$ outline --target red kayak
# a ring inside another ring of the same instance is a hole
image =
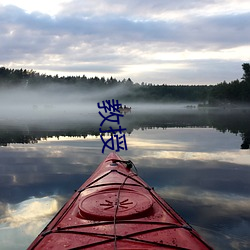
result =
[[[104,249],[121,249],[125,250],[140,249],[144,250],[149,249],[212,249],[188,223],[182,218],[149,186],[132,170],[134,166],[131,161],[125,161],[114,153],[110,153],[104,161],[99,166],[93,174],[76,192],[32,243],[28,249]]]

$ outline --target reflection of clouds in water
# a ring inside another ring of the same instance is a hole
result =
[[[185,145],[183,144],[181,145],[175,142],[164,142],[160,143],[156,141],[152,141],[148,139],[149,140],[146,139],[142,140],[129,140],[129,146],[132,147],[143,147],[143,149],[148,149],[146,150],[153,149],[166,149],[170,150],[177,149],[183,150],[185,149]]]
[[[241,223],[230,228],[227,228],[226,232],[220,232],[217,230],[213,230],[206,228],[200,227],[196,225],[192,225],[207,242],[213,242],[213,245],[214,249],[224,250],[225,249],[239,250],[246,249],[250,249],[250,242],[249,237],[242,237],[236,236],[241,232],[249,232],[250,230],[250,225],[243,222],[245,225]]]
[[[35,198],[31,198],[20,203],[14,205],[10,204],[4,204],[5,209],[5,213],[0,219],[0,235],[1,249],[25,249],[34,239],[41,231],[62,205],[62,201],[61,197],[55,196],[49,196],[51,197]]]
[[[228,237],[232,235],[238,235],[240,231],[249,232],[249,223],[245,226],[241,223],[247,217],[246,221],[250,221],[247,216],[250,210],[248,179],[250,156],[248,151],[235,150],[235,142],[240,140],[237,136],[227,133],[223,134],[213,129],[198,129],[194,128],[182,130],[178,129],[134,131],[130,136],[126,136],[129,151],[118,152],[125,159],[131,159],[135,164],[141,177],[150,185],[156,187],[156,191],[162,195],[174,207],[178,201],[182,210],[177,210],[191,223],[208,226],[214,229],[218,228],[217,223],[227,228],[220,232],[226,232]],[[0,195],[2,199],[11,203],[17,203],[33,195],[40,196],[42,191],[43,196],[54,194],[71,195],[74,188],[78,188],[104,158],[106,153],[101,155],[102,143],[99,136],[95,137],[83,138],[71,137],[49,138],[34,145],[29,144],[24,146],[19,144],[13,144],[7,148],[2,148],[0,155],[1,160],[0,164],[2,172],[0,186],[2,190]],[[11,240],[15,234],[19,237],[18,242],[23,242],[22,236],[29,235],[27,246],[42,229],[44,225],[45,217],[40,211],[47,212],[46,203],[43,208],[38,201],[47,201],[39,198],[36,203],[28,205],[27,201],[12,205],[0,204],[0,212],[9,210],[9,215],[1,218],[0,223],[7,228],[1,230],[0,241]],[[34,223],[25,223],[24,214],[29,211],[33,211],[26,219],[32,219]],[[229,241],[236,250],[240,242],[233,239]],[[218,246],[222,246],[228,239],[220,239]],[[203,137],[204,141],[200,140],[200,133],[204,133]],[[206,137],[212,137],[210,142],[205,141]],[[30,235],[33,230],[37,230],[32,238]],[[53,200],[48,200],[53,209]],[[223,249],[233,249],[227,245]],[[32,213],[38,215],[32,218]],[[21,247],[9,249],[24,249]],[[18,194],[17,189],[23,191]],[[242,245],[237,249],[243,249]],[[214,242],[214,238],[210,241]]]
[[[54,194],[64,195],[67,194],[72,194],[72,191],[80,186],[86,179],[96,168],[100,162],[104,159],[104,155],[101,154],[101,146],[98,151],[96,141],[87,141],[83,139],[75,142],[73,141],[66,142],[62,141],[44,142],[33,145],[29,144],[24,146],[19,144],[14,144],[0,152],[0,158],[1,178],[0,187],[2,191],[0,193],[0,200],[11,203],[17,203],[31,196],[44,196]],[[15,192],[20,190],[23,192]],[[13,195],[9,195],[11,192]]]
[[[179,151],[202,152],[217,152],[223,150],[231,150],[235,145],[239,145],[243,142],[240,136],[236,136],[228,132],[222,133],[212,128],[168,128],[166,129],[157,129],[143,130],[139,130],[133,131],[133,136],[130,140],[130,146],[140,147],[145,149],[166,150],[170,151],[178,149]]]
[[[161,129],[146,131],[138,130],[133,132],[133,137],[127,137],[127,142],[129,149],[134,150],[133,155],[139,159],[146,158],[153,163],[153,158],[157,159],[163,159],[167,160],[172,159],[181,160],[218,161],[245,165],[249,166],[250,156],[248,151],[239,150],[235,150],[234,144],[241,144],[241,137],[228,133],[222,133],[214,129],[208,128],[169,128],[165,130]]]
[[[54,197],[44,197],[42,198],[32,198],[28,200],[26,200],[18,204],[13,205],[11,204],[7,204],[5,212],[5,216],[0,219],[0,223],[2,223],[12,228],[19,227],[25,224],[25,232],[28,234],[33,234],[33,230],[32,228],[36,223],[33,222],[40,222],[42,218],[46,218],[52,215],[56,212],[57,212],[59,208],[57,199]]]
[[[207,152],[189,152],[169,151],[152,152],[152,157],[163,159],[163,158],[168,159],[178,159],[189,160],[210,161],[220,161],[237,164],[245,165],[249,166],[250,158],[249,152],[248,151],[236,150],[237,151],[233,151]]]
[[[250,217],[249,213],[250,209],[250,199],[248,196],[244,196],[198,190],[193,189],[189,187],[162,187],[155,190],[180,213],[187,221],[191,223],[204,238],[209,242],[213,242],[214,249],[250,249],[250,225],[249,223]],[[199,226],[201,225],[206,225],[206,228]]]
[[[225,215],[232,214],[237,215],[244,214],[248,214],[250,210],[250,198],[248,197],[232,194],[228,194],[216,192],[203,191],[199,189],[197,191],[191,188],[187,187],[164,187],[156,189],[157,193],[167,200],[169,198],[173,199],[201,205],[202,206],[217,206],[221,208],[217,212],[216,216],[220,214],[220,215],[225,214]]]
[[[96,168],[98,164],[102,161],[104,157],[101,153],[102,141],[98,138],[90,141],[83,139],[75,141],[73,137],[71,141],[58,141],[40,142],[34,145],[29,144],[24,146],[19,144],[14,144],[9,147],[10,151],[6,152],[4,159],[0,165],[10,165],[14,166],[5,170],[9,172],[7,174],[13,174],[9,171],[19,172],[17,170],[18,165],[26,166],[23,171],[27,170],[27,174],[31,175],[30,173],[42,175],[41,174],[50,173],[63,174],[88,173]],[[93,164],[93,155],[95,155],[95,164]]]

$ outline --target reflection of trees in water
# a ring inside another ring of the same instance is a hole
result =
[[[60,124],[56,123],[54,124],[49,124],[45,129],[43,125],[40,129],[39,125],[35,126],[30,126],[26,125],[25,128],[21,126],[12,127],[11,129],[8,129],[8,126],[0,126],[0,146],[6,146],[12,143],[18,143],[23,144],[36,143],[42,139],[47,140],[45,139],[56,137],[59,139],[60,136],[77,137],[82,137],[86,138],[89,135],[94,135],[99,136],[99,131],[93,125],[89,124],[78,124],[77,126],[74,124]]]
[[[243,143],[241,145],[241,149],[249,149],[250,143],[250,132],[242,135]]]
[[[238,134],[242,137],[243,142],[241,146],[241,149],[249,149],[250,141],[250,110],[238,110],[237,113],[229,110],[230,111],[226,111],[222,114],[214,115],[210,116],[211,122],[211,126],[217,129],[222,132],[226,132],[227,131],[231,133]]]
[[[28,144],[32,144],[37,143],[39,139],[31,135],[26,135],[21,131],[13,131],[11,132],[3,132],[5,133],[0,132],[0,146],[6,146],[9,144],[13,143]]]
[[[147,112],[141,113],[137,112],[133,112],[124,116],[120,126],[127,129],[126,133],[130,134],[136,129],[165,128],[200,127],[209,127],[214,128],[222,132],[228,132],[241,135],[243,141],[241,147],[243,149],[249,149],[250,141],[250,110],[224,110],[197,110],[187,111],[183,110],[182,112],[167,111],[157,112]],[[0,146],[6,146],[12,143],[36,143],[40,140],[55,137],[65,136],[72,137],[81,137],[85,138],[89,135],[99,136],[99,121],[95,123],[71,123],[66,124],[58,123],[48,123],[45,129],[41,129],[39,125],[35,126],[30,126],[26,125],[25,128],[19,127],[9,129],[9,126],[0,126]]]
[[[214,110],[204,109],[202,110],[196,110],[184,112],[175,113],[171,112],[153,113],[134,115],[137,122],[133,122],[131,117],[130,119],[130,123],[134,129],[137,128],[154,128],[187,127],[207,127],[214,128],[224,133],[228,131],[229,132],[235,134],[239,134],[242,138],[243,142],[240,149],[249,149],[250,143],[250,109],[234,110],[226,110],[220,109]]]

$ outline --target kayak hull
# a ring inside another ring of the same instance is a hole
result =
[[[76,192],[32,243],[28,249],[107,249],[198,249],[212,249],[188,223],[175,212],[171,206],[167,203],[145,182],[130,168],[134,165],[129,161],[125,161],[115,153],[110,153],[91,176]]]

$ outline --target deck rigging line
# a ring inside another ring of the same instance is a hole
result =
[[[138,172],[135,166],[132,162],[133,161],[124,161],[116,160],[115,163],[118,162],[125,163],[127,168],[131,169],[134,165],[136,172],[137,173],[135,173],[132,171],[128,173],[123,182],[119,187],[119,188],[117,192],[117,198],[115,204],[116,204],[116,208],[115,209],[113,222],[114,226],[114,249],[117,250],[117,238],[116,225],[117,215],[119,207],[120,201],[120,196],[121,190],[125,184],[128,178],[133,176],[136,175],[137,175]]]

